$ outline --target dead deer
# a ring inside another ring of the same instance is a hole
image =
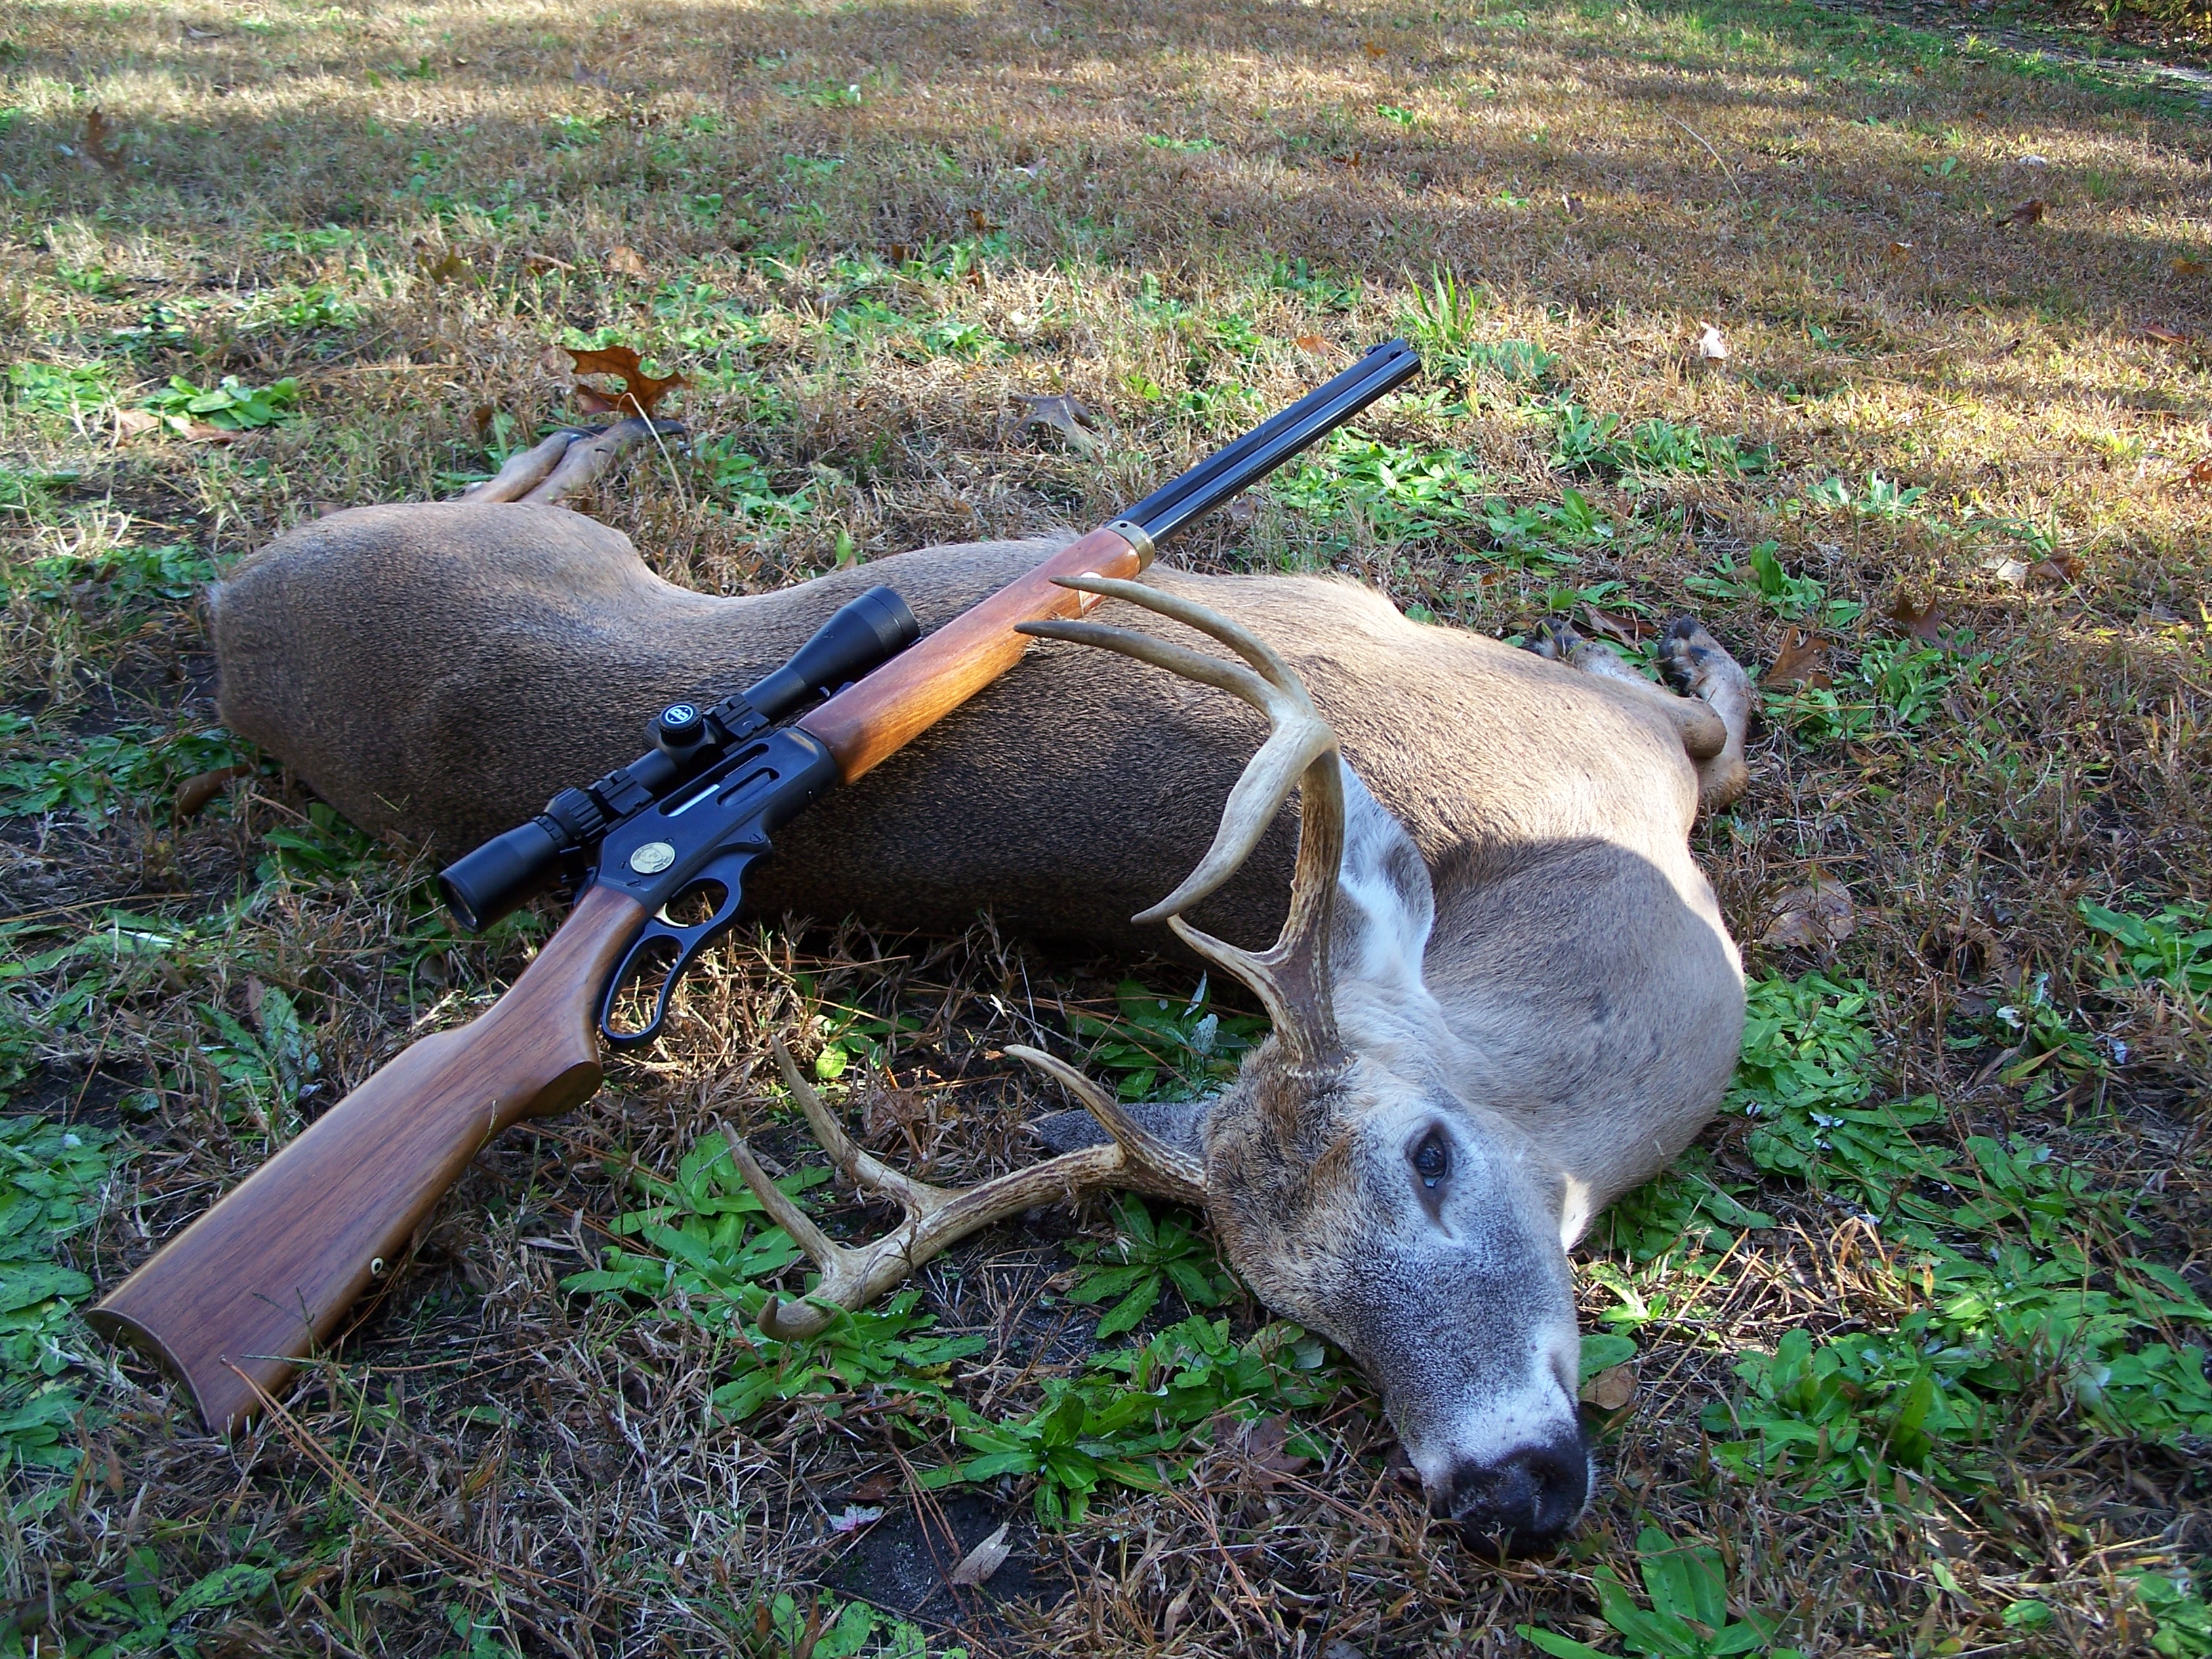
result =
[[[836,1246],[777,1192],[742,1140],[735,1156],[764,1202],[823,1268],[815,1300],[860,1307],[956,1240],[1063,1193],[1122,1185],[1203,1206],[1236,1269],[1268,1306],[1333,1340],[1373,1380],[1433,1507],[1486,1551],[1534,1552],[1559,1541],[1586,1507],[1592,1474],[1577,1411],[1578,1340],[1569,1251],[1606,1203],[1662,1170],[1713,1113],[1735,1061],[1743,1015],[1740,958],[1686,841],[1698,809],[1722,806],[1743,787],[1748,678],[1694,621],[1677,621],[1661,642],[1675,696],[1565,628],[1547,630],[1536,653],[1402,617],[1380,595],[1340,580],[1301,576],[1206,577],[1156,567],[1140,584],[1099,584],[1135,624],[1054,623],[1018,670],[872,775],[789,827],[754,907],[918,929],[961,928],[980,910],[1035,935],[1158,949],[1158,924],[1261,999],[1274,1029],[1217,1098],[1127,1107],[1047,1054],[1018,1050],[1088,1109],[1043,1120],[1053,1158],[962,1192],[915,1182],[857,1148],[785,1060],[793,1093],[842,1173],[902,1203],[906,1222],[864,1249]],[[678,696],[718,696],[758,676],[861,587],[890,582],[932,628],[1046,555],[1054,543],[1000,543],[927,548],[769,594],[712,598],[661,581],[619,533],[551,507],[455,503],[353,509],[293,531],[240,568],[213,596],[223,716],[360,823],[462,849],[634,750],[639,715]],[[818,1306],[770,1304],[769,1331],[802,1336],[829,1317]],[[1194,651],[1175,636],[1188,627],[1231,648],[1237,661]],[[1275,934],[1265,951],[1226,942]]]

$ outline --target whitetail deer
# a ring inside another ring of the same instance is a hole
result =
[[[965,927],[980,910],[1033,935],[1158,949],[1158,922],[1260,996],[1275,1028],[1216,1099],[1127,1108],[1049,1055],[1026,1052],[1089,1109],[1045,1121],[1056,1158],[961,1194],[911,1181],[854,1147],[788,1065],[794,1095],[842,1172],[906,1205],[907,1223],[869,1249],[838,1248],[777,1194],[740,1142],[744,1173],[823,1269],[817,1297],[860,1306],[953,1240],[1077,1188],[1127,1185],[1204,1206],[1230,1260],[1267,1305],[1334,1340],[1375,1382],[1434,1508],[1485,1549],[1540,1550],[1563,1536],[1586,1506],[1591,1473],[1577,1411],[1578,1341],[1568,1251],[1605,1203],[1659,1172],[1712,1114],[1736,1058],[1743,1012],[1740,960],[1686,839],[1695,816],[1741,790],[1750,685],[1740,667],[1691,620],[1667,631],[1661,658],[1688,696],[1671,696],[1565,629],[1547,631],[1540,654],[1401,617],[1382,596],[1339,580],[1300,576],[1206,577],[1156,568],[1141,584],[1112,584],[1140,630],[1055,623],[1019,669],[782,837],[753,907],[931,931]],[[862,587],[890,582],[931,629],[1045,556],[1053,543],[931,547],[769,594],[716,599],[661,581],[620,533],[550,506],[451,503],[352,509],[292,531],[239,569],[213,597],[224,717],[360,823],[465,849],[634,750],[639,716],[678,696],[719,696],[759,676]],[[770,1306],[769,1329],[799,1335],[825,1316],[806,1305]],[[1183,623],[1232,647],[1242,664],[1194,652],[1171,637]],[[1224,942],[1280,928],[1264,953]]]

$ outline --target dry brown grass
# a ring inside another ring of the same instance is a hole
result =
[[[112,409],[0,404],[12,593],[0,638],[18,755],[54,757],[105,733],[202,732],[211,670],[195,604],[123,591],[118,550],[184,543],[220,564],[327,505],[447,494],[495,410],[527,429],[565,406],[537,365],[563,326],[615,331],[701,381],[680,395],[693,430],[747,446],[786,492],[811,481],[817,507],[787,530],[714,506],[697,471],[644,463],[591,503],[675,580],[732,592],[859,553],[1097,519],[1242,422],[1176,406],[1194,382],[1279,403],[1349,350],[1395,331],[1433,268],[1481,285],[1475,341],[1529,340],[1558,355],[1553,382],[1586,410],[1655,417],[1772,448],[1753,477],[1564,477],[1534,393],[1401,398],[1373,429],[1395,444],[1471,452],[1504,499],[1582,491],[1620,528],[1568,577],[1477,566],[1354,530],[1340,546],[1265,501],[1192,538],[1201,562],[1297,562],[1319,556],[1469,627],[1510,632],[1558,603],[1690,605],[1747,661],[1781,642],[1771,609],[1684,588],[1765,539],[1863,619],[1833,631],[1840,662],[1901,594],[1934,600],[1995,654],[1909,739],[1819,744],[1770,733],[1751,793],[1703,850],[1740,934],[1756,939],[1809,866],[1845,882],[1860,927],[1826,965],[1865,978],[1877,1006],[1887,1091],[1940,1094],[1955,1134],[2010,1128],[2139,1196],[2143,1249],[2197,1278],[2209,1252],[2201,1012],[2148,989],[2100,999],[2076,902],[2207,898],[2212,146],[2203,113],[1841,15],[1716,4],[1429,10],[1364,5],[426,5],[416,9],[65,3],[16,8],[7,21],[0,311],[12,362],[94,367],[125,404],[169,376],[299,378],[305,417],[225,447],[115,437]],[[2184,1453],[2095,1431],[2057,1395],[2026,1400],[1984,1497],[1805,1504],[1716,1474],[1698,1412],[1731,1389],[1730,1363],[1806,1325],[1888,1328],[1919,1293],[1843,1208],[1771,1178],[1754,1200],[1780,1223],[1701,1288],[1615,1263],[1678,1313],[1644,1328],[1641,1392],[1602,1454],[1607,1480],[1571,1554],[1500,1570],[1464,1558],[1389,1473],[1386,1440],[1362,1399],[1331,1408],[1338,1455],[1289,1480],[1214,1450],[1195,1478],[1057,1534],[1029,1527],[1023,1493],[896,1498],[857,1544],[825,1522],[870,1478],[915,1459],[857,1401],[833,1419],[816,1406],[719,1421],[704,1403],[726,1354],[696,1329],[561,1295],[556,1285],[634,1203],[626,1168],[665,1171],[720,1117],[771,1123],[767,1037],[817,1036],[841,1002],[914,1015],[895,1052],[915,1138],[952,1177],[1026,1156],[999,1048],[1049,1030],[1117,964],[1048,963],[981,931],[963,941],[875,940],[856,932],[733,945],[703,975],[681,1032],[572,1119],[514,1135],[481,1161],[407,1272],[290,1401],[290,1418],[234,1443],[206,1438],[173,1392],[131,1366],[89,1387],[72,1474],[15,1474],[0,1589],[42,1643],[118,1640],[129,1622],[83,1593],[172,1597],[233,1561],[276,1567],[279,1593],[199,1616],[202,1652],[459,1652],[451,1608],[524,1652],[722,1651],[777,1589],[930,1597],[933,1641],[979,1652],[1468,1654],[1520,1651],[1517,1620],[1590,1636],[1592,1569],[1631,1569],[1639,1527],[1717,1543],[1743,1605],[1810,1653],[2140,1650],[2148,1628],[2121,1579],[2212,1543],[2202,1468]],[[198,929],[64,1018],[56,967],[22,980],[31,1070],[12,1107],[125,1126],[133,1152],[79,1245],[104,1282],[264,1153],[208,1052],[213,1009],[242,1020],[277,986],[309,1020],[327,1101],[412,1030],[459,1018],[520,962],[428,931],[421,864],[317,831],[330,871],[262,878],[270,835],[309,804],[274,773],[187,824],[126,788],[113,811],[10,819],[0,858],[19,962],[112,907]],[[928,1276],[944,1326],[989,1337],[961,1385],[1016,1399],[1084,1330],[1042,1300],[1066,1265],[1065,1217],[987,1239]],[[2060,1002],[2130,1058],[2040,1097],[1958,1048],[2048,973]],[[1009,432],[1009,393],[1069,390],[1107,418],[1096,462]],[[1001,355],[838,333],[850,301],[976,326]],[[941,1571],[1008,1513],[1017,1562],[986,1599],[941,1589]],[[1821,505],[1820,486],[1874,476],[1926,492],[1893,516]],[[1301,259],[1345,297],[1266,278]],[[965,245],[964,262],[901,264],[900,252]],[[2002,1621],[2024,1597],[2055,1609],[2044,1629]]]

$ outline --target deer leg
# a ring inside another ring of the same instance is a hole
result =
[[[1703,701],[1718,715],[1726,730],[1726,740],[1717,753],[1698,757],[1700,811],[1708,814],[1729,805],[1742,794],[1749,777],[1744,752],[1755,700],[1749,676],[1693,617],[1681,616],[1670,623],[1660,642],[1659,659],[1662,671],[1681,695]]]
[[[1541,623],[1528,650],[1588,674],[1619,696],[1658,713],[1668,721],[1698,775],[1700,811],[1708,814],[1728,805],[1741,793],[1747,780],[1743,748],[1749,709],[1748,684],[1731,658],[1691,618],[1675,623],[1661,642],[1660,665],[1677,690],[1674,693],[1643,678],[1605,643],[1586,638],[1568,622],[1554,618]],[[1676,668],[1674,653],[1686,648],[1674,632],[1686,623],[1717,664],[1695,684],[1685,680]],[[1742,695],[1725,702],[1733,694],[1728,677],[1731,672],[1742,685]]]

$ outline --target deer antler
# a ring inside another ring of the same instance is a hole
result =
[[[1166,918],[1179,939],[1254,989],[1266,1006],[1279,1038],[1304,1069],[1334,1070],[1346,1061],[1334,1018],[1328,939],[1344,840],[1344,800],[1336,734],[1317,712],[1291,665],[1253,634],[1202,606],[1139,583],[1094,577],[1060,578],[1065,586],[1132,603],[1199,630],[1237,652],[1249,668],[1146,635],[1090,622],[1060,621],[1020,624],[1018,632],[1112,650],[1190,679],[1230,691],[1268,716],[1272,732],[1231,790],[1212,844],[1197,868],[1169,896],[1133,919],[1140,923]],[[1257,954],[1231,945],[1187,924],[1182,914],[1226,882],[1249,855],[1295,786],[1301,799],[1300,834],[1288,917],[1274,945]]]
[[[805,1304],[788,1304],[772,1296],[759,1316],[763,1333],[779,1340],[800,1340],[820,1333],[836,1316],[826,1304],[850,1310],[866,1306],[955,1242],[995,1222],[1086,1187],[1129,1187],[1180,1202],[1204,1205],[1204,1167],[1188,1154],[1164,1144],[1131,1119],[1114,1098],[1069,1066],[1037,1049],[1012,1046],[1006,1051],[1060,1080],[1113,1137],[1107,1144],[1081,1148],[966,1188],[947,1188],[912,1178],[878,1161],[848,1138],[778,1040],[771,1045],[783,1077],[816,1138],[841,1174],[857,1186],[882,1192],[898,1200],[907,1214],[896,1229],[864,1247],[837,1245],[772,1182],[744,1138],[726,1126],[723,1131],[738,1169],[769,1213],[821,1268],[821,1279]]]

